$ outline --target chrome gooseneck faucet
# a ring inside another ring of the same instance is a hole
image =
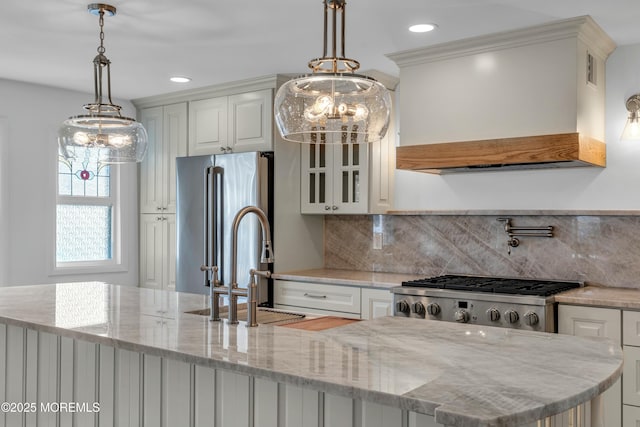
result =
[[[231,282],[228,286],[224,286],[217,278],[217,267],[202,266],[201,269],[213,271],[213,280],[211,286],[211,308],[210,320],[215,321],[220,320],[219,313],[219,297],[223,294],[227,294],[229,302],[228,319],[228,324],[237,324],[237,296],[247,296],[248,310],[247,326],[258,326],[257,321],[258,287],[256,281],[256,275],[269,278],[272,273],[268,270],[262,271],[254,269],[250,270],[251,279],[247,288],[239,288],[237,281],[237,245],[239,225],[246,214],[253,213],[258,217],[262,230],[263,239],[261,261],[263,263],[273,263],[273,250],[272,246],[269,221],[265,213],[256,206],[246,206],[238,211],[235,216],[232,225]]]

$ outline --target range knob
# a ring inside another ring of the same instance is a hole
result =
[[[423,304],[421,302],[417,302],[413,304],[413,311],[417,314],[421,316],[424,316],[425,312],[425,308]]]
[[[405,300],[401,300],[396,303],[396,312],[401,313],[409,314],[410,310],[410,306],[409,305]]]
[[[504,314],[505,320],[506,318],[507,323],[513,324],[518,322],[519,318],[519,317],[518,313],[514,310],[506,310]]]
[[[529,326],[533,326],[539,323],[539,317],[535,312],[531,311],[528,312],[524,314],[525,323]]]
[[[489,308],[486,313],[489,320],[493,322],[497,322],[500,319],[501,315],[499,310],[495,308]]]
[[[429,303],[426,308],[428,314],[432,316],[437,316],[440,312],[441,311],[440,306],[436,303]]]
[[[454,317],[455,321],[463,323],[467,323],[469,320],[469,313],[466,311],[468,310],[460,309],[454,313]]]

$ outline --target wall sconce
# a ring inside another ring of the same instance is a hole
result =
[[[635,94],[628,98],[626,102],[626,107],[629,112],[628,118],[621,137],[622,140],[640,140],[640,123],[638,115],[640,108],[640,94]]]

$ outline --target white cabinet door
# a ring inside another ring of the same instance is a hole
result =
[[[175,213],[176,205],[176,189],[175,158],[187,155],[187,103],[180,103],[161,107],[143,109],[141,113],[141,121],[147,130],[149,142],[147,152],[140,166],[140,213]]]
[[[388,130],[384,138],[370,144],[371,156],[370,154],[369,187],[369,213],[376,214],[382,214],[393,208],[394,198],[395,175],[396,161],[396,132],[394,124],[395,120],[392,108],[392,113]]]
[[[640,346],[640,311],[629,311],[625,310],[623,313],[623,344],[625,345]]]
[[[256,91],[189,102],[189,156],[222,154],[232,152],[269,151],[273,150],[272,122],[273,118],[272,108],[272,89],[267,89]]]
[[[610,338],[621,344],[622,329],[621,320],[621,311],[616,309],[576,306],[560,304],[558,308],[558,333],[580,336],[599,337]],[[622,401],[621,380],[619,379],[612,387],[603,394],[604,415],[605,425],[609,427],[621,427],[621,409]]]
[[[250,92],[229,96],[228,100],[229,116],[229,138],[232,152],[266,151],[273,151],[272,122],[273,114],[272,89],[265,89],[265,90]]]
[[[623,408],[623,427],[640,427],[640,409],[639,407],[624,405]]]
[[[176,214],[159,215],[149,214],[142,214],[140,220],[140,286],[154,289],[175,290],[176,266]]]
[[[319,214],[332,213],[333,197],[333,150],[330,145],[322,144],[312,144],[301,144],[301,213]]]
[[[227,129],[228,123],[228,97],[219,97],[189,102],[189,134],[188,155],[192,156],[214,154],[220,154],[224,152],[229,144]]]
[[[626,346],[624,346],[623,385],[623,404],[630,405],[640,406],[640,347]]]
[[[561,304],[558,308],[558,333],[580,336],[597,337],[603,337],[612,339],[621,344],[621,311],[616,309],[601,308],[567,305]]]
[[[320,143],[303,144],[301,152],[301,213],[330,214],[363,214],[368,212],[369,152],[369,146],[365,144],[350,144],[328,145]],[[318,133],[320,140],[322,134]]]
[[[163,279],[163,289],[175,291],[176,282],[176,258],[177,242],[176,215],[172,214],[168,215],[165,215],[163,230],[163,237],[165,253],[163,255],[164,270]]]
[[[365,288],[361,288],[361,306],[362,310],[361,315],[361,319],[373,319],[373,318],[389,316],[393,315],[393,294],[388,290]]]
[[[171,105],[165,106],[163,110],[163,161],[162,170],[164,171],[162,188],[163,194],[163,208],[165,213],[176,213],[176,157],[183,157],[187,155],[187,103],[180,103]]]
[[[369,193],[368,189],[369,175],[369,144],[352,144],[346,143],[333,146],[333,197],[332,212],[338,214],[360,214],[368,212],[368,197]]]
[[[367,144],[323,144],[324,137],[321,132],[316,133],[310,144],[301,144],[301,214],[353,214],[384,213],[393,207],[394,193],[395,155],[396,136],[392,122],[387,134],[382,140]]]
[[[141,110],[140,119],[148,134],[148,146],[146,155],[140,165],[140,213],[150,213],[161,212],[161,208],[163,204],[163,124],[163,107],[155,107]]]
[[[157,289],[163,289],[163,254],[164,250],[163,239],[163,229],[165,221],[163,216],[151,214],[144,214],[140,216],[140,258],[139,262],[140,276],[140,286],[143,287]]]

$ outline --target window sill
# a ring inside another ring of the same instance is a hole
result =
[[[117,265],[79,265],[59,267],[54,267],[52,271],[48,275],[53,276],[74,275],[112,273],[122,273],[130,271],[126,265],[119,264]]]

